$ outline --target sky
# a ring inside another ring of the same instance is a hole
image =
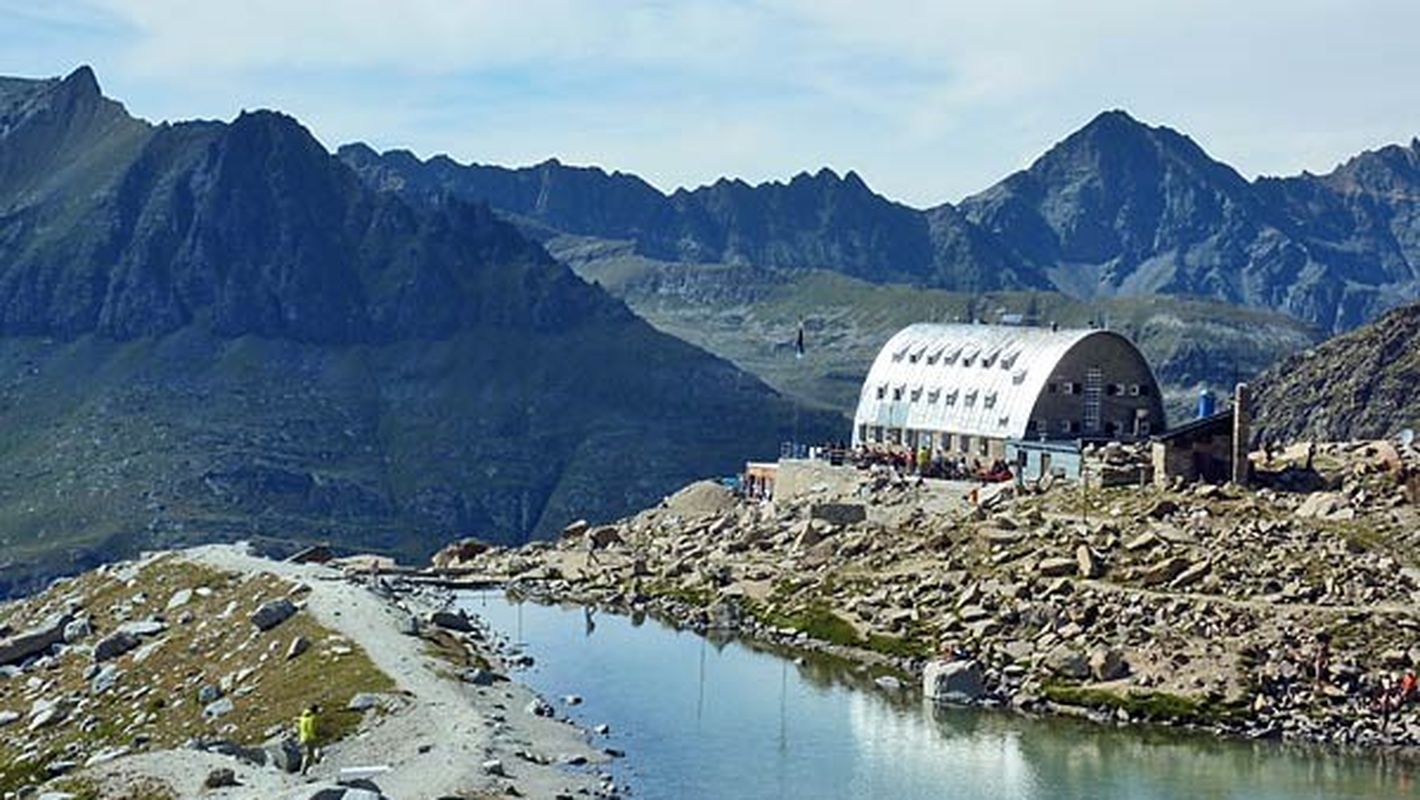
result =
[[[1101,111],[1120,107],[1143,121],[1177,128],[1248,177],[1325,171],[1358,152],[1420,135],[1420,4],[1409,0],[1286,0],[1091,1],[743,0],[343,0],[334,3],[297,0],[0,0],[0,75],[64,75],[80,64],[92,65],[106,93],[146,120],[230,119],[243,109],[275,108],[296,116],[330,149],[351,141],[482,163],[525,165],[551,158],[635,173],[665,191],[735,176],[752,182],[786,180],[801,171],[856,171],[874,190],[918,208],[960,200],[1020,168]]]

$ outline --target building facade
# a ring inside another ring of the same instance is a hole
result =
[[[1127,338],[1110,330],[1056,330],[1049,328],[969,324],[915,324],[895,334],[880,351],[863,384],[853,426],[853,444],[925,448],[951,456],[983,461],[1006,458],[1006,441],[1143,440],[1166,429],[1160,389],[1145,358]]]

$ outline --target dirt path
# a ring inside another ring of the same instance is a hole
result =
[[[335,782],[340,768],[387,766],[389,770],[374,779],[387,796],[400,799],[476,796],[476,792],[504,795],[513,786],[522,796],[539,797],[593,793],[600,782],[596,774],[533,763],[517,754],[522,750],[555,762],[560,756],[579,755],[593,763],[606,761],[604,754],[589,745],[586,735],[568,723],[533,716],[523,710],[536,696],[525,687],[505,682],[482,690],[449,677],[449,667],[424,652],[423,639],[399,634],[396,624],[401,612],[392,601],[341,578],[339,571],[323,566],[286,564],[248,555],[238,547],[222,545],[181,551],[180,556],[225,571],[251,574],[266,572],[311,586],[306,608],[319,623],[343,634],[361,646],[379,669],[393,679],[401,698],[395,709],[356,735],[327,747],[325,759],[313,769],[310,780],[263,768],[239,767],[233,760],[194,751],[167,751],[116,761],[102,773],[119,782],[144,774],[168,781],[183,797],[199,795],[201,780],[216,766],[234,767],[243,786],[202,795],[225,798],[309,797],[317,787]],[[484,761],[499,759],[507,777],[486,775]]]

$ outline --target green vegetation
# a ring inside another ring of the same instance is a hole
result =
[[[1057,704],[1111,710],[1123,709],[1134,719],[1203,723],[1216,722],[1230,714],[1233,710],[1223,705],[1165,692],[1154,692],[1131,689],[1121,692],[1108,689],[1075,685],[1059,682],[1046,682],[1042,688],[1042,698]]]

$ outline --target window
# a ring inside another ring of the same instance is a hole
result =
[[[1118,384],[1105,384],[1105,394],[1108,396],[1114,396],[1122,394],[1122,386]]]
[[[895,401],[902,401],[904,392],[904,387],[900,386],[893,389],[893,395],[892,399]]]
[[[951,433],[941,433],[941,448],[945,451],[951,449],[953,437]]]
[[[989,440],[982,436],[979,443],[979,452],[981,456],[987,456],[989,452]]]
[[[876,390],[876,397],[879,401],[885,399],[886,395],[886,386],[879,386]]]
[[[1067,420],[1061,420],[1059,423],[1059,429],[1061,433],[1070,433],[1071,423]]]
[[[858,426],[858,440],[861,442],[867,441],[868,435],[868,427],[865,423]]]
[[[1056,394],[1058,391],[1058,384],[1054,382],[1050,382],[1048,385],[1048,393],[1052,394]]]
[[[1151,388],[1147,385],[1139,385],[1139,396],[1149,396],[1151,393]]]
[[[997,423],[998,427],[1007,427],[1009,424],[1009,416],[1002,416],[998,418]]]
[[[911,402],[916,402],[920,400],[923,390],[920,386],[912,390],[910,397]]]
[[[940,398],[941,393],[941,389],[937,388],[930,391],[927,396],[928,403],[933,404],[937,403]]]
[[[991,391],[986,394],[983,401],[984,408],[989,409],[993,408],[995,406],[997,398],[997,392]]]
[[[945,404],[949,406],[955,406],[958,395],[958,390],[953,390],[946,395]]]
[[[967,393],[965,397],[965,406],[969,408],[974,406],[977,398],[978,392],[974,390]]]
[[[959,438],[960,451],[964,453],[970,452],[971,447],[972,437],[968,435],[961,435]]]
[[[1137,384],[1131,384],[1129,392],[1130,396],[1140,396],[1140,386]]]
[[[1026,431],[1029,433],[1033,433],[1038,430],[1039,424],[1037,420],[1032,419],[1027,421]]]
[[[1139,423],[1139,434],[1144,437],[1150,433],[1150,423],[1146,420],[1141,420]]]
[[[875,443],[882,443],[884,439],[884,430],[882,426],[874,426],[872,429],[872,441]]]
[[[1014,372],[1012,376],[1012,384],[1019,385],[1023,383],[1027,373],[1026,369],[1022,369]]]
[[[1070,383],[1071,389],[1071,393],[1076,394],[1081,394],[1083,391],[1083,387],[1081,383],[1077,382]]]

